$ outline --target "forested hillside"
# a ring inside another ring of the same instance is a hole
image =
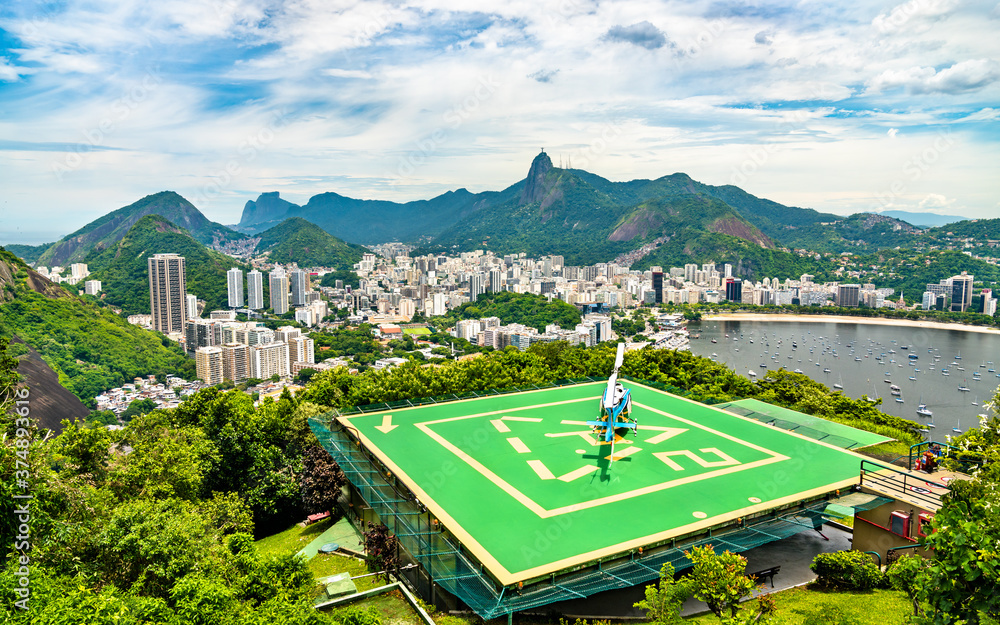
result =
[[[0,336],[9,337],[16,335],[37,351],[58,375],[60,383],[92,407],[94,395],[142,375],[155,374],[159,377],[167,373],[194,378],[194,364],[183,353],[177,344],[155,333],[130,324],[119,315],[73,294],[36,273],[7,251],[0,249]]]
[[[311,267],[328,267],[341,270],[351,270],[354,264],[360,262],[362,256],[367,250],[359,245],[347,243],[329,234],[319,227],[301,218],[296,217],[287,219],[276,226],[261,233],[256,253],[268,252],[269,261],[284,264],[293,262],[304,268]]]
[[[246,271],[248,267],[223,254],[210,250],[196,240],[186,231],[158,215],[150,215],[140,219],[116,245],[99,253],[93,253],[87,259],[91,273],[90,279],[102,280],[104,302],[122,309],[124,314],[149,314],[150,308],[147,258],[158,253],[175,253],[185,257],[187,291],[206,301],[206,310],[222,309],[228,306],[226,272],[235,266]]]

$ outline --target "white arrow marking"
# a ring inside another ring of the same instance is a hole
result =
[[[381,426],[375,426],[375,430],[376,429],[384,433],[388,433],[399,426],[391,424],[392,415],[384,415]]]

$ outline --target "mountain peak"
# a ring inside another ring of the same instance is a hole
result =
[[[523,205],[542,200],[545,194],[544,181],[545,176],[553,167],[550,157],[543,151],[533,159],[520,200],[520,204]]]

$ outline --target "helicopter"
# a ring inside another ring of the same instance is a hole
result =
[[[607,386],[600,400],[600,410],[599,417],[594,420],[589,420],[585,423],[592,427],[594,432],[598,437],[598,441],[603,444],[610,444],[611,452],[608,457],[610,461],[614,459],[614,443],[619,439],[627,435],[629,431],[633,433],[637,432],[638,422],[631,417],[632,405],[632,399],[630,389],[626,389],[618,379],[618,372],[623,362],[625,343],[619,343],[613,370],[608,380]]]

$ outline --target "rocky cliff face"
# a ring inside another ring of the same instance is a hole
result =
[[[260,194],[256,201],[249,201],[245,204],[239,225],[244,226],[275,221],[280,221],[286,218],[290,210],[299,206],[280,198],[278,192],[269,192]]]
[[[547,194],[547,190],[544,183],[546,174],[553,168],[552,161],[546,153],[542,152],[533,160],[522,192],[519,204],[522,206],[543,200]]]

